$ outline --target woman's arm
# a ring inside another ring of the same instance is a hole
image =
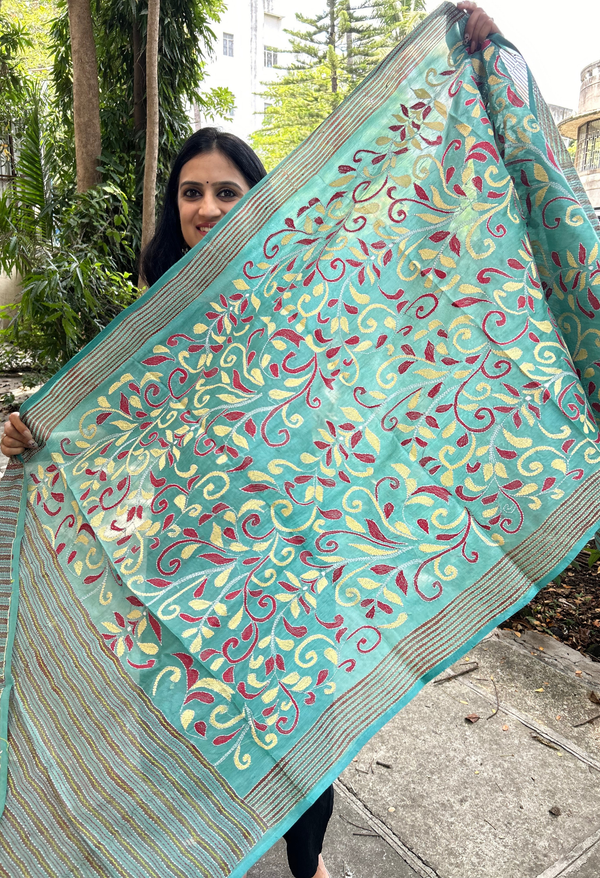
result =
[[[468,51],[471,54],[479,49],[488,36],[494,33],[501,33],[500,28],[496,25],[494,21],[482,8],[477,6],[477,3],[466,0],[463,2],[459,2],[456,8],[469,14],[469,19],[465,33],[465,42],[469,42]]]

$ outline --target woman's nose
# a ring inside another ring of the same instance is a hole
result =
[[[215,197],[212,192],[205,192],[198,205],[198,212],[201,217],[206,218],[214,218],[220,216],[221,212],[221,207],[218,201]]]

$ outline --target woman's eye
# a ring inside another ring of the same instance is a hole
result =
[[[194,198],[198,197],[200,193],[199,193],[197,189],[193,188],[189,188],[185,190],[184,189],[183,196],[186,198]]]
[[[230,189],[226,189],[219,190],[219,197],[230,198],[232,198],[239,197],[238,193]]]

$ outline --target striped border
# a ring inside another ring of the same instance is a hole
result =
[[[181,763],[191,781],[198,782],[197,774],[188,766],[197,762],[211,777],[219,792],[219,797],[229,800],[254,819],[251,806],[236,794],[225,779],[190,741],[173,726],[155,706],[144,690],[137,686],[128,672],[124,670],[118,658],[106,648],[99,632],[84,609],[64,572],[39,520],[32,514],[35,530],[26,533],[27,541],[24,562],[28,567],[32,583],[43,580],[43,586],[38,589],[36,597],[43,604],[45,600],[44,591],[48,590],[57,605],[61,605],[61,597],[57,592],[52,577],[58,578],[67,596],[74,615],[77,607],[78,620],[73,622],[67,614],[61,622],[69,629],[69,636],[61,637],[61,645],[70,655],[70,659],[81,678],[86,680],[86,685],[97,690],[97,698],[108,704],[104,688],[117,696],[110,684],[109,672],[103,668],[90,647],[90,639],[100,647],[103,658],[112,665],[129,694],[122,706],[131,711],[131,704],[138,700],[159,725],[166,737],[174,739],[180,746],[184,747],[189,757],[189,763]],[[163,739],[156,738],[157,748],[165,750],[169,747]],[[111,711],[113,721],[120,725],[119,714]],[[38,571],[32,571],[31,565],[33,557],[38,566]],[[43,569],[51,566],[52,576]],[[45,633],[40,628],[39,637],[43,639]],[[90,673],[90,668],[94,669],[97,677]],[[52,613],[47,612],[46,617],[53,618]],[[81,661],[82,654],[86,658],[86,662]],[[111,737],[108,728],[105,736]],[[240,824],[240,831],[246,831]],[[85,633],[81,630],[85,625]]]
[[[186,256],[132,306],[116,318],[108,327],[36,394],[23,405],[21,411],[38,442],[45,441],[59,423],[89,394],[112,375],[152,337],[209,288],[219,275],[297,191],[310,181],[373,113],[388,100],[393,91],[445,36],[449,29],[465,15],[451,3],[445,2],[400,43],[396,48],[302,145],[297,148],[240,203],[203,243]]]
[[[288,754],[249,793],[246,800],[270,822],[280,820],[340,759],[340,755],[394,706],[409,700],[420,679],[445,662],[486,626],[497,623],[515,611],[515,605],[530,592],[532,585],[549,579],[557,567],[565,564],[565,545],[574,545],[600,521],[600,472],[592,475],[533,533],[489,571],[439,613],[398,643],[395,649],[365,678],[353,689],[331,706]],[[323,742],[323,747],[316,753],[311,749],[315,737]]]
[[[30,512],[23,532],[22,585],[19,638],[15,646],[15,692],[18,700],[11,715],[9,794],[0,841],[0,874],[10,864],[9,874],[61,877],[70,871],[60,866],[66,854],[84,860],[97,874],[138,875],[148,878],[187,878],[191,873],[210,878],[227,875],[252,850],[268,826],[191,743],[168,722],[105,646],[52,552],[40,521]],[[4,840],[13,835],[13,845]]]
[[[8,766],[7,729],[11,687],[12,689],[11,654],[17,615],[18,589],[14,584],[18,582],[18,562],[19,542],[18,538],[24,512],[23,488],[24,470],[22,459],[14,458],[9,461],[0,485],[0,815],[4,806]]]
[[[0,687],[5,686],[9,673],[9,657],[6,649],[12,612],[13,590],[12,586],[15,562],[14,556],[16,536],[19,518],[24,474],[23,463],[18,459],[12,458],[8,464],[0,486]]]
[[[572,158],[567,149],[548,106],[530,69],[517,47],[502,35],[496,35],[493,40],[501,46],[510,50],[518,55],[525,65],[529,79],[529,101],[530,107],[535,113],[543,134],[548,142],[575,197],[580,204],[596,233],[600,236],[600,223],[589,200],[587,193],[582,184],[574,165]],[[513,71],[509,69],[506,58],[501,58],[511,76]]]

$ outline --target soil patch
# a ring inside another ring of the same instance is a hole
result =
[[[592,542],[562,574],[543,588],[529,604],[500,626],[518,631],[537,630],[552,636],[595,660],[600,662],[600,564],[598,560],[599,554]]]

